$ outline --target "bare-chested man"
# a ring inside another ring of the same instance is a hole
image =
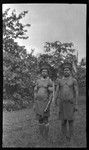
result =
[[[71,74],[72,68],[72,64],[68,62],[66,62],[62,65],[63,71],[63,78],[59,80],[56,91],[55,96],[55,102],[56,106],[58,104],[59,106],[59,117],[62,122],[62,133],[66,138],[70,140],[73,135],[73,130],[74,130],[73,126],[74,122],[74,113],[76,109],[77,111],[77,106],[78,92],[78,88],[76,79],[72,77],[72,72]],[[69,125],[69,135],[67,135],[67,121]],[[56,102],[59,102],[59,105],[58,103]]]
[[[48,67],[46,66],[42,66],[41,71],[41,76],[38,80],[37,78],[36,84],[34,89],[35,103],[35,110],[36,116],[39,122],[39,126],[40,132],[43,136],[44,129],[46,131],[45,134],[48,135],[49,126],[48,119],[50,115],[50,104],[46,111],[45,110],[50,99],[52,99],[53,87],[52,89],[53,84],[51,80],[50,78],[49,80],[48,73]]]

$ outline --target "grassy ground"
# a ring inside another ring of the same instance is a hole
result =
[[[51,111],[51,116],[49,120],[50,125],[49,138],[47,141],[41,137],[40,133],[39,135],[38,124],[35,118],[35,114],[32,108],[31,109],[27,109],[21,110],[14,112],[3,112],[3,147],[60,147],[58,148],[65,147],[86,147],[86,97],[82,96],[83,97],[79,97],[79,109],[76,113],[75,115],[76,117],[74,125],[74,136],[73,140],[69,143],[66,141],[62,141],[61,138],[61,133],[60,126],[61,128],[61,123],[58,119],[58,111],[56,108],[54,112]]]

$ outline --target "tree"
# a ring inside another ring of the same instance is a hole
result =
[[[49,65],[51,65],[58,70],[58,72],[59,76],[63,76],[62,75],[61,67],[60,67],[62,63],[63,63],[65,59],[69,59],[71,62],[72,63],[74,62],[76,66],[77,64],[77,58],[75,54],[74,56],[74,52],[77,51],[73,48],[74,46],[74,44],[72,42],[68,43],[61,43],[60,41],[56,41],[54,42],[46,42],[44,46],[45,56],[45,58],[43,58],[51,64]],[[43,57],[41,56],[40,56],[41,58]]]
[[[86,58],[85,57],[81,59],[80,64],[82,67],[86,67]]]
[[[31,26],[30,24],[22,25],[24,24],[20,23],[20,20],[24,18],[22,17],[26,17],[25,16],[28,12],[29,11],[24,11],[17,16],[16,13],[16,12],[14,9],[11,14],[12,15],[8,15],[8,13],[10,9],[11,8],[8,9],[4,12],[2,18],[3,16],[3,39],[8,39],[9,38],[14,39],[18,38],[23,39],[27,39],[28,37],[29,36],[25,36],[26,32],[28,31],[23,28]]]
[[[3,80],[4,98],[7,98],[9,101],[9,98],[15,99],[13,100],[21,105],[22,101],[32,99],[33,93],[32,89],[33,85],[33,79],[36,73],[36,59],[33,55],[32,50],[30,54],[27,54],[27,52],[25,48],[25,46],[19,46],[17,42],[15,42],[15,39],[19,38],[24,40],[28,38],[26,35],[27,30],[23,29],[26,27],[30,27],[30,24],[24,25],[21,23],[20,22],[21,18],[22,20],[28,12],[29,11],[25,11],[20,14],[17,16],[14,9],[14,11],[12,11],[11,15],[8,15],[9,8],[3,14]]]
[[[84,58],[82,58],[77,68],[77,78],[80,91],[80,94],[86,94],[86,59]]]

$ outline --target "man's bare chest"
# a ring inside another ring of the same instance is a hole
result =
[[[48,84],[48,80],[46,78],[45,80],[41,79],[40,81],[39,79],[38,86],[40,88],[47,88]]]
[[[73,88],[73,79],[72,78],[66,79],[65,78],[61,80],[60,83],[60,88],[64,88],[62,89],[66,88],[69,89]]]

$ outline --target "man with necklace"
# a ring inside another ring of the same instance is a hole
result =
[[[65,137],[70,141],[73,136],[74,130],[74,112],[77,111],[78,105],[77,107],[78,94],[78,90],[77,81],[72,75],[72,65],[69,61],[65,61],[64,64],[62,64],[63,75],[62,80],[61,78],[58,82],[57,88],[55,94],[55,104],[59,106],[59,118],[61,121],[61,128],[63,137]],[[67,121],[69,125],[69,131],[67,135],[67,132]]]
[[[49,127],[49,121],[48,121],[50,114],[50,104],[52,104],[48,102],[51,102],[53,95],[53,86],[52,88],[53,84],[52,81],[49,77],[49,66],[47,65],[42,65],[42,67],[40,69],[40,76],[37,80],[35,85],[34,92],[35,107],[35,111],[37,119],[39,123],[39,130],[41,135],[47,138],[48,137]]]

